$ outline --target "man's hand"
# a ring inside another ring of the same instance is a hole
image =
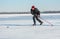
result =
[[[37,16],[40,17],[40,15]]]
[[[35,16],[40,17],[40,15],[35,14]]]

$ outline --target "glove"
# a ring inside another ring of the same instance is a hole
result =
[[[37,16],[40,18],[40,15]]]
[[[39,17],[40,19],[40,15],[35,14],[35,16]]]

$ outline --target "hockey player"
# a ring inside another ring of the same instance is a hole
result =
[[[33,20],[34,24],[32,25],[36,25],[36,19],[40,24],[41,26],[43,22],[39,19],[40,17],[40,11],[34,6],[32,6],[31,9],[31,13],[33,16]]]

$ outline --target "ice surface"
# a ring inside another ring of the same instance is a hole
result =
[[[37,22],[37,25],[36,26],[32,26],[33,23],[33,21],[32,21],[32,15],[31,14],[14,14],[12,15],[10,14],[10,15],[5,14],[5,15],[0,15],[0,39],[60,39],[60,14],[41,14],[41,18],[43,18],[41,19],[44,22],[43,25],[39,25],[39,23]],[[47,23],[46,21],[50,22],[51,24]],[[54,26],[51,26],[52,23]],[[43,20],[42,19],[43,19]]]

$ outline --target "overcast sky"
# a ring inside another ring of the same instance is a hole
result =
[[[56,11],[60,10],[60,0],[0,0],[0,12],[23,12],[30,11],[31,6],[34,5],[36,6],[34,7],[36,7],[41,11],[50,11],[48,10],[52,11],[55,10]]]

